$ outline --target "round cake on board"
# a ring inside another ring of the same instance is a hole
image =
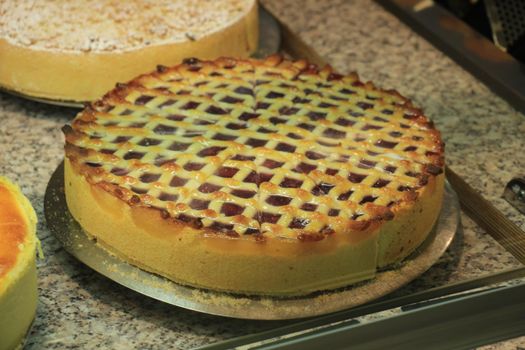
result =
[[[257,1],[253,0],[192,0],[121,1],[103,0],[47,1],[43,0],[24,2],[9,0],[0,2],[0,87],[29,96],[60,101],[92,101],[114,87],[115,83],[129,80],[143,72],[154,69],[157,64],[173,65],[180,62],[183,58],[192,56],[208,59],[223,55],[248,56],[256,50],[258,35]]]
[[[0,350],[11,350],[20,345],[28,330],[35,315],[37,303],[37,286],[35,256],[38,242],[36,236],[36,215],[30,203],[17,186],[0,176],[0,308]]]
[[[427,237],[440,211],[444,187],[444,145],[432,122],[397,92],[380,90],[370,83],[361,83],[355,73],[345,76],[334,73],[330,67],[319,68],[303,60],[290,61],[276,55],[263,60],[223,58],[213,61],[188,60],[171,68],[159,66],[157,70],[121,85],[82,111],[69,126],[65,126],[65,190],[68,207],[78,223],[106,249],[129,262],[183,284],[222,291],[278,296],[307,294],[316,291],[344,286],[373,277],[377,269],[398,262],[415,250]]]

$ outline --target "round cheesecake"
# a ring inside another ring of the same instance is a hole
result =
[[[117,82],[127,81],[145,71],[154,69],[157,64],[171,65],[179,62],[185,57],[193,56],[208,59],[226,55],[247,56],[254,52],[257,46],[258,30],[257,2],[253,0],[204,0],[186,1],[182,0],[132,1],[122,2],[107,0],[44,1],[21,2],[14,0],[0,2],[0,87],[29,96],[64,101],[92,101],[114,87]]]
[[[17,186],[9,182],[6,178],[0,177],[0,229],[0,350],[11,350],[19,346],[24,338],[35,315],[37,303],[37,284],[35,259],[37,243],[36,233],[36,215],[30,203]]]
[[[304,294],[344,286],[374,277],[377,269],[399,262],[416,249],[427,237],[440,211],[444,186],[444,145],[433,123],[398,92],[379,89],[370,83],[362,83],[355,73],[345,76],[334,73],[330,67],[319,68],[303,60],[290,61],[276,55],[263,60],[223,58],[212,61],[189,59],[174,67],[161,67],[116,88],[78,114],[71,125],[65,126],[65,190],[68,207],[76,220],[100,245],[128,262],[186,285],[229,292],[280,296]]]

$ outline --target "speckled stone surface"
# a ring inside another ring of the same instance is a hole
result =
[[[436,123],[447,144],[447,163],[515,223],[525,229],[525,217],[500,198],[505,183],[513,176],[525,172],[525,158],[521,155],[525,147],[525,117],[514,110],[485,86],[375,3],[363,0],[330,1],[264,0],[264,4],[341,72],[358,71],[364,80],[371,80],[386,88],[395,88],[421,106]],[[186,349],[279,326],[290,322],[245,321],[201,314],[161,303],[126,289],[92,271],[67,254],[46,227],[43,212],[43,198],[48,179],[61,160],[63,138],[59,128],[70,121],[77,111],[71,109],[44,105],[0,93],[0,173],[19,183],[34,206],[39,218],[38,232],[46,258],[38,262],[40,302],[36,319],[27,344],[27,349],[91,349],[100,348],[123,349]],[[508,253],[466,216],[462,214],[463,227],[447,252],[434,267],[408,286],[395,293],[401,295],[518,266],[519,262]],[[483,349],[514,349],[525,343],[525,337]]]

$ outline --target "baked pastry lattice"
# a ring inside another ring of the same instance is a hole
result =
[[[396,92],[380,90],[370,83],[361,83],[355,74],[344,76],[332,72],[331,67],[319,68],[304,61],[288,61],[277,55],[262,61],[224,58],[213,61],[185,60],[183,64],[171,68],[159,66],[156,72],[139,77],[126,84],[120,84],[102,99],[90,105],[65,129],[67,158],[75,172],[80,173],[91,186],[95,186],[133,207],[154,208],[164,220],[169,220],[207,235],[219,235],[233,240],[241,238],[264,244],[268,240],[283,240],[306,243],[333,239],[337,236],[376,232],[387,222],[396,219],[396,213],[415,206],[430,188],[438,198],[442,186],[443,146],[439,133],[421,111]],[[405,244],[401,252],[386,252],[375,264],[382,266],[406,256],[428,232]],[[432,223],[440,208],[434,208]],[[378,245],[385,251],[390,243]]]

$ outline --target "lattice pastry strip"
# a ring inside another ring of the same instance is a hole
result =
[[[328,233],[332,232],[327,215],[337,207],[341,212],[340,203],[332,203],[331,198],[325,197],[314,181],[304,174],[300,167],[302,157],[298,154],[282,154],[265,147],[257,150],[256,162],[259,187],[258,199],[259,203],[259,218],[262,233],[269,233],[283,237],[293,238],[299,233],[304,237],[322,232]]]
[[[349,120],[338,118],[337,121],[340,125],[329,124],[329,127],[324,127],[322,122],[329,121],[331,113],[322,113],[316,112],[310,109],[301,108],[296,107],[301,104],[291,104],[289,100],[279,100],[279,97],[275,97],[277,102],[272,105],[275,109],[263,111],[261,119],[265,119],[267,124],[282,124],[281,129],[287,128],[289,133],[300,138],[300,134],[297,129],[293,129],[293,125],[301,129],[305,129],[317,135],[318,148],[335,147],[342,147],[339,152],[343,154],[345,149],[355,149],[358,151],[369,147],[371,152],[379,153],[384,152],[384,149],[392,149],[391,153],[413,152],[417,150],[421,153],[428,151],[423,147],[419,147],[413,146],[403,138],[396,140],[392,138],[404,135],[399,131],[389,131],[388,134],[379,130],[383,126],[378,126],[370,123],[357,121],[353,123],[360,128],[359,123],[363,124],[362,129],[368,133],[356,134],[354,139],[347,138],[346,132],[344,126],[348,126]],[[425,161],[425,154],[412,154],[413,161]],[[286,115],[289,111],[295,113],[290,121]],[[310,139],[311,146],[314,144],[314,139]],[[305,120],[306,114],[311,120]],[[262,96],[266,96],[266,91],[264,91]],[[338,142],[331,142],[335,138]],[[311,123],[313,119],[317,124]],[[330,149],[330,154],[334,151]]]
[[[168,90],[159,91],[145,87],[140,90],[135,92],[135,96],[127,96],[128,101],[133,102],[139,101],[150,108],[155,108],[171,110],[177,110],[180,108],[187,110],[196,109],[200,106],[199,110],[206,113],[210,114],[213,118],[230,112],[233,107],[238,108],[248,107],[254,105],[254,99],[251,87],[244,82],[230,81],[223,79],[210,79],[206,80],[193,82],[190,86],[198,90],[192,92],[188,92],[188,85],[184,84],[177,87],[172,87]],[[210,106],[215,107],[215,111],[211,110],[207,111]],[[185,104],[176,103],[181,101]]]
[[[89,182],[97,183],[134,205],[147,205],[157,208],[170,217],[204,229],[236,235],[252,234],[260,238],[268,235],[309,240],[321,239],[326,235],[366,225],[370,220],[391,219],[391,208],[417,195],[418,189],[441,170],[443,145],[431,122],[398,93],[379,90],[369,83],[362,84],[354,73],[344,77],[333,73],[329,67],[320,70],[304,61],[288,61],[274,55],[264,61],[225,59],[207,62],[190,59],[175,67],[161,67],[155,72],[119,86],[100,101],[93,104],[77,117],[72,128],[66,130],[68,156],[89,174]]]
[[[228,159],[211,175],[204,180],[200,184],[185,201],[179,201],[179,215],[184,215],[193,218],[200,218],[202,225],[218,231],[223,231],[227,233],[246,234],[259,233],[259,224],[257,220],[258,209],[256,197],[258,184],[242,182],[255,170],[245,162]]]

